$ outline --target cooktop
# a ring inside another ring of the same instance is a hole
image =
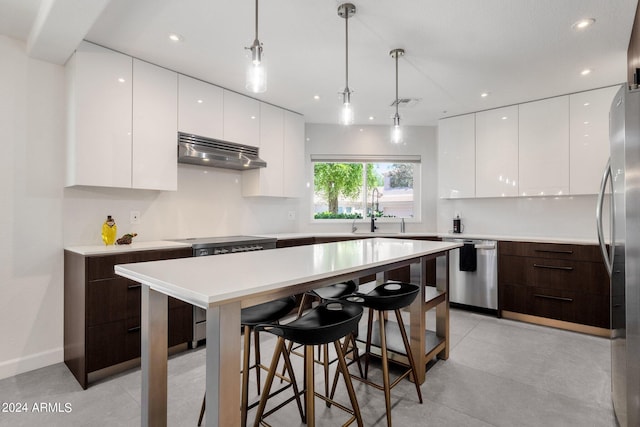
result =
[[[191,244],[194,249],[201,247],[206,247],[227,246],[240,244],[244,244],[275,243],[277,239],[264,237],[236,235],[238,236],[228,236],[206,237],[195,238],[177,239],[170,239],[170,241]]]

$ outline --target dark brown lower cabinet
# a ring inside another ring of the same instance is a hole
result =
[[[89,374],[140,357],[141,351],[141,288],[140,284],[114,274],[114,266],[118,264],[189,257],[193,254],[190,248],[141,251],[99,256],[86,256],[70,251],[65,251],[64,342],[64,361],[83,388],[87,389]],[[168,347],[192,341],[192,306],[169,296],[168,307]]]
[[[608,276],[603,263],[600,259],[599,248],[594,245],[578,245],[520,242],[499,242],[499,304],[501,312],[508,317],[514,313],[528,315],[602,329],[604,331],[592,331],[604,335],[610,327],[610,297]],[[578,327],[576,330],[585,330]]]

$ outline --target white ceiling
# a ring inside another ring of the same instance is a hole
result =
[[[395,64],[388,51],[402,47],[407,52],[399,63],[399,94],[401,98],[420,98],[418,105],[400,109],[403,123],[413,125],[434,125],[438,118],[620,83],[626,80],[626,52],[638,0],[385,0],[353,0],[358,12],[349,21],[349,86],[354,92],[352,97],[357,124],[390,124],[393,109],[390,105],[395,97]],[[244,47],[249,46],[254,39],[254,0],[101,0],[102,5],[89,12],[74,13],[87,0],[0,0],[0,33],[28,41],[28,47],[41,45],[40,50],[54,50],[50,42],[62,28],[73,28],[73,35],[198,78],[244,94],[244,75],[247,59]],[[259,4],[259,39],[263,43],[268,72],[268,91],[256,98],[305,114],[307,123],[337,123],[340,100],[338,95],[345,87],[345,21],[336,14],[341,1],[262,0]],[[63,63],[78,42],[68,35],[48,57],[36,49],[30,49],[32,55]],[[575,21],[588,17],[597,19],[595,25],[581,32],[570,28]],[[38,9],[58,7],[41,25],[36,25]],[[168,40],[169,32],[179,33],[185,40],[177,44]],[[579,74],[585,67],[594,70],[587,77]],[[485,98],[479,96],[484,90],[491,94]],[[62,19],[60,10],[69,10]]]

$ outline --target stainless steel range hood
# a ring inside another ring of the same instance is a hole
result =
[[[259,148],[240,144],[217,140],[195,135],[178,132],[178,162],[214,167],[242,170],[262,168],[267,166],[266,162],[259,158]]]

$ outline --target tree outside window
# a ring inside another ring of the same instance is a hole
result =
[[[377,217],[399,217],[408,218],[414,216],[414,200],[413,187],[414,163],[327,162],[314,162],[314,219],[358,219],[373,215]],[[372,200],[373,193],[377,196]],[[374,192],[375,187],[378,191]]]

